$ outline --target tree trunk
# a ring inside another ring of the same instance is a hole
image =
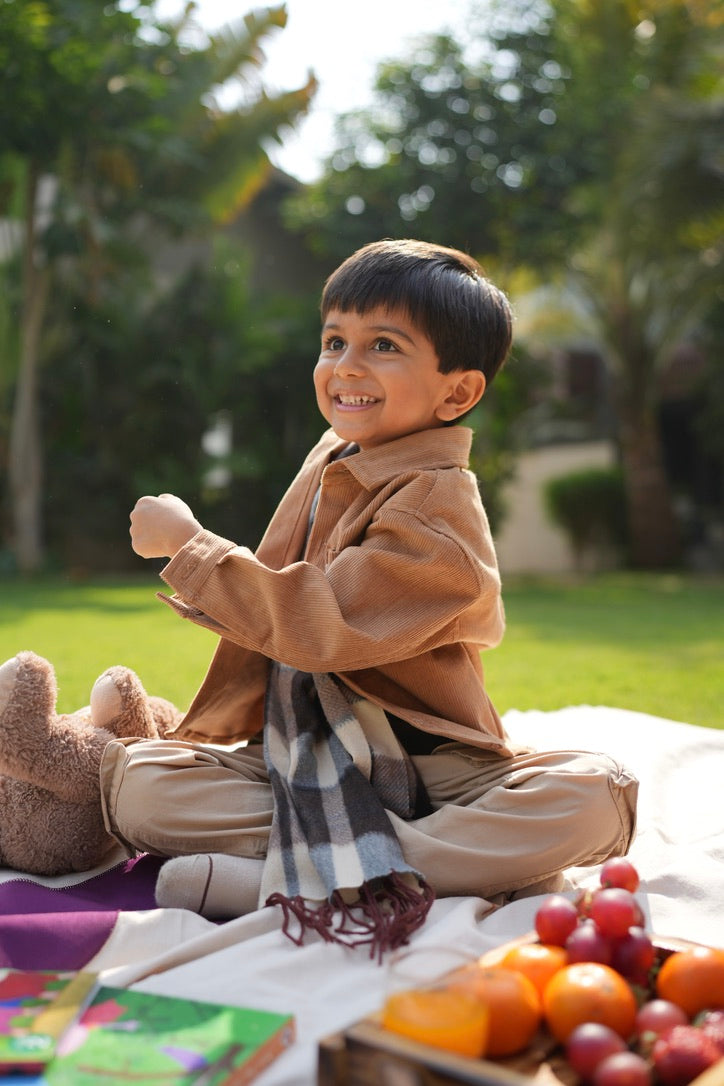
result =
[[[40,570],[43,560],[41,513],[42,489],[42,449],[38,405],[38,368],[40,340],[47,301],[49,274],[47,266],[39,264],[36,249],[36,217],[37,175],[31,170],[27,181],[23,276],[23,304],[20,338],[20,357],[9,437],[9,478],[12,525],[12,546],[19,570],[26,573]]]
[[[664,569],[678,566],[681,558],[681,537],[665,467],[662,442],[657,417],[657,370],[655,353],[647,335],[645,313],[631,301],[633,289],[623,262],[619,262],[618,286],[612,292],[600,291],[601,313],[607,339],[617,374],[614,387],[619,427],[619,437],[627,507],[631,565],[641,569]]]
[[[673,509],[669,484],[665,473],[660,434],[654,412],[649,410],[635,412],[620,406],[620,439],[627,500],[631,554],[631,561],[635,568],[650,569],[672,568],[679,564],[681,556],[681,542],[679,525]]]

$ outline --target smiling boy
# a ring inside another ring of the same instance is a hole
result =
[[[634,833],[637,781],[603,753],[515,751],[486,692],[480,654],[503,637],[504,617],[494,546],[475,478],[467,468],[473,432],[455,424],[477,404],[510,351],[512,318],[507,300],[469,256],[455,250],[410,240],[387,240],[359,249],[330,276],[322,293],[322,344],[313,379],[320,412],[330,425],[284,496],[256,553],[205,530],[185,503],[172,495],[140,498],[131,516],[132,547],[141,556],[170,558],[161,575],[176,593],[169,602],[179,613],[221,635],[209,672],[175,736],[162,741],[114,742],[107,746],[100,773],[107,829],[129,848],[176,858],[164,864],[157,889],[158,904],[182,906],[216,917],[239,915],[266,903],[282,905],[287,928],[291,917],[329,938],[345,939],[334,918],[352,908],[357,936],[378,949],[399,944],[423,919],[434,894],[496,897],[560,887],[562,870],[627,852]],[[221,749],[199,744],[238,744],[241,748]]]

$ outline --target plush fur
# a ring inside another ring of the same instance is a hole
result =
[[[168,700],[148,696],[136,674],[127,668],[115,666],[103,673],[93,687],[89,707],[70,714],[57,714],[57,684],[51,663],[31,652],[21,652],[0,667],[0,865],[38,874],[53,875],[91,868],[101,861],[114,843],[104,826],[100,803],[99,767],[106,744],[116,737],[159,738],[176,724],[181,714]]]

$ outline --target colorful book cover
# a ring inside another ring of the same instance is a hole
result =
[[[28,1074],[42,1070],[55,1053],[59,1037],[77,1016],[96,982],[96,976],[90,973],[29,971],[0,968],[0,1074],[16,1071]]]
[[[152,994],[101,985],[77,1021],[63,1035],[54,1060],[45,1068],[43,1081],[52,1086],[158,1086],[240,1086],[249,1083],[293,1042],[295,1035],[294,1019],[290,1015]]]

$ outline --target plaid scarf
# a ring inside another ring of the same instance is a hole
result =
[[[370,956],[380,959],[385,951],[406,944],[411,933],[422,925],[433,900],[433,891],[405,861],[386,809],[406,819],[413,818],[422,785],[407,753],[401,748],[382,709],[355,694],[330,674],[310,674],[273,662],[267,692],[264,734],[264,752],[274,798],[273,819],[259,902],[283,907],[285,934],[300,945],[306,930],[316,930],[324,939],[349,946],[370,945]],[[298,936],[290,931],[294,918],[299,924]]]

